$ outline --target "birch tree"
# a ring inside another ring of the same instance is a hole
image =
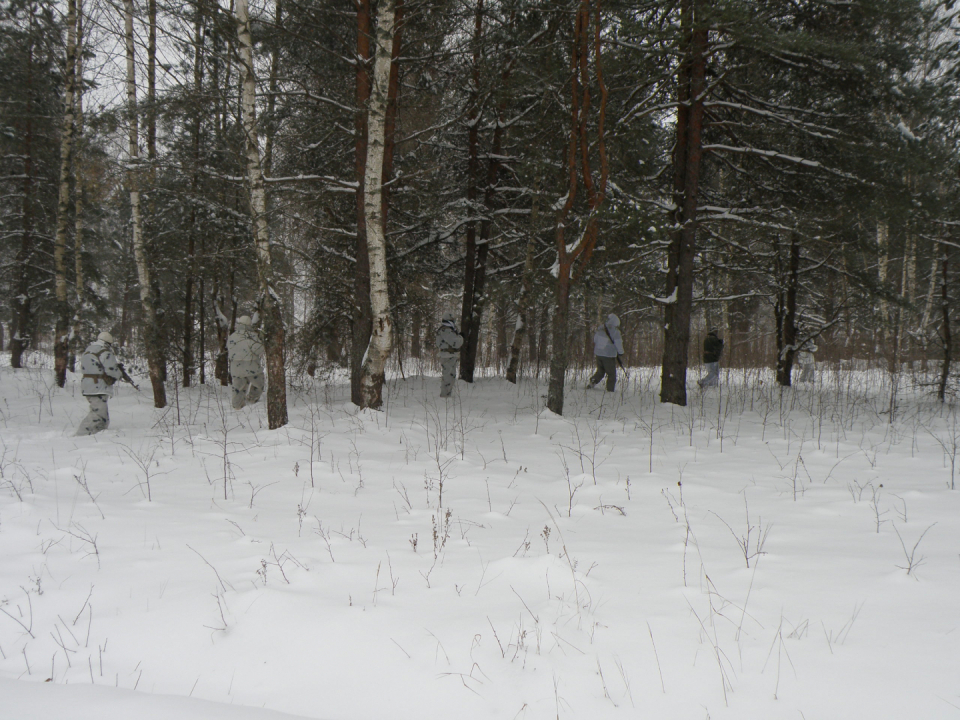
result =
[[[134,34],[134,13],[133,0],[124,0],[124,16],[126,59],[126,86],[128,123],[128,154],[126,178],[130,201],[132,237],[143,317],[143,337],[156,409],[166,407],[166,399],[164,381],[165,370],[162,364],[158,333],[156,308],[152,289],[150,267],[143,236],[140,187],[142,174],[140,168],[139,135]]]
[[[261,162],[256,107],[256,81],[248,4],[247,0],[236,0],[236,15],[241,73],[241,110],[243,125],[247,171],[247,183],[260,289],[259,305],[267,366],[267,411],[269,429],[277,429],[288,422],[286,395],[285,361],[284,354],[285,334],[281,300],[276,288],[276,280],[267,214],[265,185]]]
[[[385,377],[385,365],[392,349],[393,336],[387,277],[386,244],[382,202],[383,164],[386,135],[387,112],[395,26],[395,0],[381,0],[377,12],[376,44],[370,96],[367,115],[367,147],[364,180],[364,212],[370,273],[370,301],[372,330],[361,368],[360,384],[362,408],[379,409],[382,405],[382,390]]]
[[[67,0],[67,34],[63,97],[63,113],[60,146],[60,164],[57,218],[54,253],[56,312],[56,322],[54,347],[55,375],[57,385],[62,388],[65,384],[69,350],[70,312],[68,296],[68,281],[66,267],[66,254],[70,207],[70,178],[73,165],[73,148],[75,121],[75,101],[77,33],[77,0]]]

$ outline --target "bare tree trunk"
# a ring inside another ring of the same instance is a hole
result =
[[[506,379],[510,382],[516,384],[524,337],[528,332],[528,318],[529,304],[533,275],[536,238],[539,227],[539,199],[540,181],[538,176],[535,187],[531,207],[531,219],[520,292],[517,299],[517,317],[513,340],[511,345],[509,362],[506,373]]]
[[[25,105],[24,119],[23,167],[21,244],[15,260],[17,271],[16,294],[13,299],[14,325],[10,342],[10,357],[11,367],[15,369],[22,368],[23,354],[29,346],[33,335],[32,320],[32,307],[30,289],[30,263],[34,253],[33,222],[34,163],[33,152],[33,112],[32,93],[28,93]],[[32,91],[33,77],[33,48],[32,43],[27,50],[27,85]],[[34,22],[31,15],[31,27]],[[31,31],[31,42],[34,35]]]
[[[357,114],[355,122],[355,172],[357,184],[356,202],[357,208],[357,250],[355,272],[355,303],[352,327],[350,366],[351,370],[351,401],[362,408],[361,377],[364,354],[372,333],[372,320],[370,304],[370,274],[364,192],[367,155],[367,116],[366,109],[371,90],[370,71],[372,24],[370,0],[358,0],[357,11],[356,100]]]
[[[69,338],[71,317],[68,296],[68,284],[66,272],[66,250],[70,203],[70,178],[72,166],[75,114],[74,92],[76,77],[76,0],[67,0],[67,29],[66,58],[63,98],[63,114],[61,134],[58,204],[54,251],[56,322],[54,345],[55,377],[57,385],[62,388],[65,384],[69,348]]]
[[[568,328],[570,288],[592,255],[598,236],[598,211],[604,200],[608,173],[608,163],[605,140],[605,115],[607,95],[601,64],[601,18],[599,0],[591,7],[591,0],[581,0],[575,19],[571,90],[571,131],[568,149],[568,192],[566,201],[558,213],[556,236],[558,258],[557,293],[552,330],[553,338],[547,406],[553,413],[562,414],[564,399],[564,385],[568,361]],[[590,162],[591,145],[587,132],[590,103],[590,49],[591,9],[594,15],[593,30],[593,65],[600,96],[598,112],[596,148],[599,156],[600,172],[599,183],[595,185]],[[565,225],[576,194],[578,171],[582,178],[589,211],[581,237],[568,248],[565,237]]]
[[[674,202],[676,209],[675,229],[668,253],[668,270],[666,282],[667,301],[664,307],[664,342],[660,402],[686,406],[686,375],[688,364],[693,281],[693,261],[696,251],[697,214],[702,146],[701,138],[704,112],[705,72],[708,34],[699,17],[700,0],[682,0],[681,21],[684,38],[683,58],[678,75],[678,106],[676,143],[674,154]]]
[[[945,400],[952,356],[952,336],[950,322],[950,301],[948,287],[948,270],[949,248],[944,245],[941,266],[942,275],[941,286],[942,337],[944,349],[944,355],[938,389],[938,398],[942,404]]]
[[[236,13],[242,81],[241,106],[245,140],[249,197],[261,294],[258,307],[262,318],[268,382],[267,395],[268,428],[277,429],[288,422],[286,396],[284,350],[285,334],[281,300],[276,290],[273,263],[266,212],[266,196],[260,155],[256,111],[256,82],[253,59],[253,49],[247,0],[236,0]]]
[[[147,255],[143,240],[140,202],[139,135],[136,88],[134,38],[133,31],[133,0],[124,0],[125,18],[127,108],[129,117],[128,158],[127,182],[130,195],[132,232],[132,241],[135,255],[143,314],[143,335],[154,398],[155,408],[162,408],[166,406],[165,386],[163,381],[164,373],[159,346],[157,320]]]
[[[787,262],[785,268],[781,265],[779,243],[778,248],[779,279],[780,285],[775,310],[776,314],[777,338],[776,378],[779,385],[786,387],[791,386],[793,365],[797,350],[797,329],[796,325],[797,311],[797,293],[799,282],[799,244],[796,233],[791,233]]]
[[[75,145],[73,156],[75,187],[74,220],[74,230],[75,302],[69,366],[73,371],[75,357],[83,342],[85,313],[85,301],[83,263],[83,241],[84,233],[83,220],[84,212],[83,197],[82,144],[84,128],[83,119],[83,13],[82,0],[77,0],[77,16],[76,25],[77,31],[74,94],[75,116]]]
[[[194,30],[194,94],[197,105],[194,109],[194,116],[192,125],[193,163],[191,185],[192,192],[189,236],[188,237],[187,262],[188,268],[185,283],[184,314],[183,326],[182,381],[183,387],[190,387],[194,365],[193,351],[194,309],[194,284],[197,274],[196,242],[199,231],[197,209],[200,175],[200,147],[204,109],[198,104],[202,93],[203,73],[203,47],[204,43],[203,24],[203,3],[198,1],[195,9]],[[201,288],[199,295],[199,303],[202,313],[203,299],[203,292]],[[203,359],[201,354],[200,363],[202,376],[203,372]],[[200,341],[202,344],[202,328]]]
[[[370,302],[373,327],[361,370],[361,408],[379,409],[382,405],[382,391],[386,363],[392,348],[392,321],[390,313],[386,260],[386,241],[381,198],[387,114],[395,25],[395,0],[380,0],[378,7],[375,56],[370,99],[368,106],[366,171],[364,177],[364,204],[370,267]]]

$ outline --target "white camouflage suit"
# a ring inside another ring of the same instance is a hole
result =
[[[446,397],[450,396],[456,381],[456,369],[459,356],[459,351],[463,344],[463,338],[456,328],[454,317],[451,313],[447,313],[443,316],[442,325],[437,329],[436,340],[442,371],[441,390],[440,397]]]
[[[118,365],[117,360],[113,353],[111,344],[98,339],[89,345],[81,356],[80,362],[82,375],[81,392],[86,398],[90,406],[90,410],[79,426],[76,436],[93,435],[109,427],[108,399],[113,395],[112,385],[123,377]]]
[[[238,321],[235,332],[229,336],[227,346],[232,389],[232,408],[239,410],[249,403],[257,403],[264,388],[264,375],[261,363],[264,351],[262,343],[252,326]]]

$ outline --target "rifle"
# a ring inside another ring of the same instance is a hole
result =
[[[127,372],[123,364],[117,361],[117,366],[121,373],[121,379],[126,382],[130,384],[138,391],[140,390],[139,386],[134,382]]]
[[[616,350],[616,344],[610,332],[605,323],[604,322],[603,327],[615,350]],[[618,352],[617,358],[617,362],[621,369],[625,372],[627,372],[621,360],[621,356]]]

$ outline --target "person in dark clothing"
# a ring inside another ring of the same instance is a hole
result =
[[[708,373],[698,383],[701,388],[710,387],[714,387],[719,385],[719,363],[724,345],[723,340],[718,337],[718,333],[715,329],[711,329],[708,333],[703,344],[703,362]]]

